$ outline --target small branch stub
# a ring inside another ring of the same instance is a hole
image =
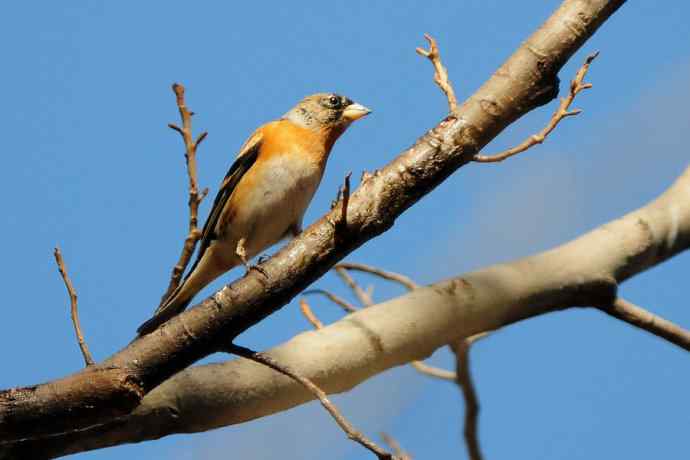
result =
[[[496,154],[486,155],[476,154],[472,161],[484,163],[489,163],[500,162],[506,159],[523,152],[535,145],[543,143],[547,137],[558,125],[562,120],[568,117],[577,115],[583,111],[580,109],[568,110],[578,93],[593,86],[589,83],[582,83],[593,60],[600,54],[596,52],[587,57],[584,63],[579,69],[570,84],[569,93],[567,97],[561,99],[559,106],[552,116],[549,122],[540,132],[529,137],[520,144],[512,148]]]
[[[455,115],[458,110],[458,104],[453,87],[449,79],[447,69],[443,64],[440,56],[440,52],[435,39],[428,34],[424,34],[424,38],[429,42],[429,51],[419,47],[415,51],[420,55],[430,60],[435,69],[434,78],[435,82],[445,94],[448,102],[450,115]]]
[[[58,268],[60,274],[62,278],[70,298],[71,310],[71,317],[77,340],[84,360],[87,367],[96,364],[89,350],[82,333],[78,312],[78,301],[77,294],[70,279],[59,247],[54,248],[54,255]]]
[[[341,200],[341,214],[339,218],[335,223],[335,230],[334,234],[337,244],[345,237],[347,231],[348,209],[351,189],[350,180],[352,172],[349,172],[344,179],[344,183],[341,189],[338,190],[337,200]]]

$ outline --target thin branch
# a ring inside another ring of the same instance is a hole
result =
[[[71,308],[71,317],[77,340],[84,360],[87,367],[96,364],[89,350],[82,333],[78,312],[78,301],[77,294],[70,279],[59,247],[54,248],[54,256],[60,273],[70,298]]]
[[[449,79],[447,70],[443,64],[441,59],[439,50],[435,39],[428,34],[424,34],[424,38],[429,42],[429,51],[422,48],[416,48],[416,52],[420,55],[425,57],[430,60],[433,65],[435,70],[434,77],[435,82],[445,94],[449,105],[449,112],[454,115],[458,112],[458,104],[453,87]]]
[[[188,233],[184,241],[183,247],[179,258],[172,270],[169,284],[161,300],[162,305],[179,285],[185,270],[191,259],[197,244],[202,235],[198,227],[198,213],[199,205],[208,193],[208,188],[199,191],[197,173],[196,150],[207,136],[208,132],[202,132],[195,141],[192,135],[192,124],[191,120],[193,113],[188,110],[185,100],[185,89],[183,85],[175,83],[172,87],[182,122],[182,128],[172,123],[167,126],[178,132],[181,136],[185,145],[185,154],[186,166],[189,183],[189,196],[188,200],[189,218]]]
[[[457,377],[455,372],[444,369],[431,366],[422,361],[413,361],[409,363],[415,370],[422,374],[438,379],[450,381],[455,382],[457,381]]]
[[[483,458],[479,442],[478,433],[478,419],[480,406],[473,380],[471,372],[469,351],[472,344],[477,340],[487,335],[489,333],[481,333],[463,339],[451,346],[456,356],[456,367],[457,383],[461,390],[465,403],[464,426],[463,430],[465,442],[470,460],[480,460]]]
[[[387,271],[371,266],[365,264],[344,262],[337,264],[334,268],[344,281],[353,291],[365,308],[374,304],[370,294],[362,289],[356,281],[349,275],[348,270],[355,270],[371,274],[387,280],[396,282],[402,285],[411,291],[420,286],[410,278],[398,273]],[[419,360],[409,362],[411,366],[420,373],[430,377],[456,382],[456,377],[455,372],[429,365]]]
[[[587,57],[583,65],[580,67],[570,85],[568,96],[561,99],[559,106],[552,116],[549,122],[540,132],[529,137],[520,144],[512,148],[496,154],[488,155],[476,154],[472,161],[485,163],[500,162],[510,157],[523,152],[535,145],[543,143],[547,137],[557,126],[562,120],[568,117],[577,115],[583,111],[580,109],[568,110],[578,93],[583,90],[591,88],[593,84],[587,83],[583,83],[584,78],[593,60],[600,54],[596,52]]]
[[[253,277],[241,278],[169,321],[164,334],[151,334],[137,339],[96,366],[98,373],[88,369],[44,384],[0,391],[0,401],[10,400],[11,404],[0,404],[0,443],[20,441],[23,449],[29,447],[29,440],[48,439],[56,447],[61,433],[80,431],[79,439],[86,437],[83,430],[126,416],[139,407],[147,394],[194,362],[217,351],[220,344],[233,339],[278,310],[336,263],[367,242],[390,229],[401,215],[471,159],[472,155],[519,117],[550,100],[558,71],[573,53],[623,4],[624,0],[565,1],[461,107],[455,117],[445,117],[396,158],[380,168],[377,174],[360,184],[349,200],[347,237],[342,245],[334,245],[332,222],[338,219],[341,210],[334,209],[311,225],[264,265],[271,278],[269,284],[259,283]],[[590,271],[574,272],[579,262],[595,265],[603,258],[620,261],[619,252],[625,248],[626,256],[613,273],[603,268],[595,272],[600,292],[609,286],[608,280],[621,281],[679,252],[687,242],[684,217],[686,199],[681,199],[674,208],[673,236],[659,245],[656,235],[672,235],[665,231],[668,220],[656,215],[646,223],[637,219],[625,235],[627,243],[639,228],[647,229],[643,245],[621,245],[618,233],[616,243],[606,256],[587,251],[592,257],[570,259],[568,273],[577,273],[577,298],[581,305],[593,276]],[[483,286],[470,290],[473,307],[470,311],[453,309],[450,318],[441,307],[431,315],[422,307],[423,319],[409,333],[429,332],[434,336],[405,349],[409,356],[390,354],[388,341],[384,354],[367,349],[374,359],[383,355],[387,361],[400,364],[425,355],[439,342],[449,343],[465,332],[475,333],[527,315],[519,306],[525,290],[507,298],[501,296],[504,290],[489,289],[494,301],[491,314],[479,315],[489,303],[481,304]],[[439,289],[433,289],[433,299],[444,298],[457,291],[467,297],[464,278]],[[109,376],[98,388],[98,402],[93,402],[93,379]],[[71,442],[69,449],[93,449],[94,443]],[[494,101],[502,102],[494,114],[483,109]],[[450,331],[433,322],[442,318],[453,325]],[[412,295],[417,310],[425,289]],[[557,290],[560,305],[567,294],[560,283]],[[518,286],[531,286],[530,281],[521,277]],[[160,437],[169,428],[155,426]],[[400,306],[395,301],[388,301],[383,307]],[[534,314],[544,305],[536,305],[528,314]],[[552,300],[548,295],[541,295],[539,301]],[[458,321],[466,316],[472,317],[474,321]],[[515,78],[506,78],[506,69]]]
[[[330,292],[323,289],[309,289],[311,290],[304,291],[301,295],[306,295],[319,294],[324,296],[342,308],[345,312],[352,313],[358,310],[356,307],[342,298]],[[368,291],[366,295],[369,295]]]
[[[382,431],[381,436],[384,441],[390,448],[393,452],[396,459],[401,460],[412,460],[412,456],[403,450],[397,440],[388,434]]]
[[[301,311],[305,317],[309,322],[315,329],[320,329],[324,326],[322,322],[318,319],[311,309],[309,305],[305,299],[300,299],[300,307]]]
[[[335,269],[336,272],[347,286],[351,289],[362,305],[362,306],[367,307],[373,305],[373,301],[369,294],[359,286],[349,274],[345,268],[340,267],[336,266]]]
[[[407,276],[398,273],[387,271],[371,266],[365,264],[357,263],[342,262],[336,265],[336,269],[340,267],[347,270],[352,270],[359,271],[375,275],[390,281],[396,282],[404,286],[409,290],[414,290],[420,286]]]
[[[228,352],[264,365],[293,379],[301,384],[316,397],[350,439],[358,443],[373,453],[380,459],[391,460],[395,460],[394,456],[383,449],[356,429],[340,412],[337,408],[328,398],[325,392],[309,379],[301,375],[290,367],[280,364],[269,355],[264,353],[254,351],[250,349],[232,343],[227,349]]]
[[[671,322],[619,297],[608,307],[600,307],[600,310],[616,318],[664,339],[682,348],[687,351],[690,351],[690,331],[686,330]]]

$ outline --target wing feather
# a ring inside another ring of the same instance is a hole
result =
[[[238,156],[227,172],[213,203],[211,210],[203,228],[200,246],[195,262],[192,267],[187,276],[192,273],[210,245],[217,237],[215,233],[215,229],[227,202],[241,179],[253,165],[256,161],[260,149],[263,136],[260,128],[244,143],[239,152]]]

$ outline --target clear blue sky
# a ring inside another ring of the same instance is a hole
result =
[[[108,2],[16,2],[5,4],[0,20],[3,59],[1,123],[4,141],[2,237],[4,300],[0,347],[4,351],[0,387],[37,383],[76,371],[82,364],[70,324],[66,295],[52,258],[52,246],[60,244],[79,293],[83,328],[95,357],[101,360],[126,344],[157,303],[179,250],[186,224],[186,194],[181,141],[165,124],[178,119],[169,85],[176,80],[188,86],[188,104],[196,111],[195,128],[211,133],[199,152],[200,181],[214,193],[238,147],[256,126],[281,115],[305,94],[336,90],[372,108],[375,114],[354,126],[336,146],[325,177],[305,221],[311,222],[325,211],[345,172],[381,167],[445,114],[445,102],[431,80],[431,66],[413,52],[426,31],[437,37],[460,98],[468,97],[560,2],[552,1],[367,2],[355,0],[347,2]],[[397,221],[396,227],[349,257],[401,272],[427,283],[477,267],[547,249],[655,198],[688,165],[690,48],[687,31],[690,3],[633,2],[623,7],[564,69],[561,80],[569,80],[587,52],[602,51],[589,76],[595,87],[575,102],[585,113],[564,123],[546,144],[501,165],[468,165]],[[685,407],[690,376],[687,353],[591,310],[572,310],[521,323],[492,335],[473,349],[473,367],[482,404],[481,439],[487,458],[632,459],[687,458],[690,414]],[[82,454],[83,459],[266,459],[371,458],[358,446],[348,442],[317,405],[308,406],[241,426]],[[386,430],[419,460],[460,456],[462,401],[456,388],[400,368],[372,380],[337,400],[358,427],[373,435]],[[683,255],[624,284],[622,292],[631,300],[690,328],[687,299],[688,255]],[[240,338],[242,344],[264,349],[308,328],[293,303]],[[487,151],[510,146],[542,126],[554,108],[554,103],[511,126]],[[375,280],[375,296],[379,301],[401,292]],[[314,303],[324,320],[336,320],[339,314],[333,306]],[[348,295],[333,277],[329,275],[315,284]],[[441,350],[431,359],[435,365],[451,367],[450,354]]]

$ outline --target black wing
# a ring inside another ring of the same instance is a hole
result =
[[[191,269],[188,273],[187,277],[192,273],[210,245],[217,237],[215,230],[217,223],[228,200],[231,196],[238,183],[247,171],[250,169],[257,159],[261,144],[262,136],[261,131],[256,131],[243,145],[237,158],[228,171],[214,200],[213,206],[203,228],[200,246],[196,259]]]

